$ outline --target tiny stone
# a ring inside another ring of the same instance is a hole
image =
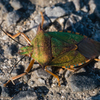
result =
[[[96,76],[89,74],[85,72],[81,72],[83,73],[78,73],[74,74],[68,79],[69,81],[68,82],[72,90],[72,91],[77,92],[81,91],[90,90],[94,89],[100,85],[100,83],[97,79]],[[80,84],[80,85],[79,86],[79,84]],[[91,85],[90,86],[90,84],[91,84]]]
[[[97,91],[95,90],[91,90],[93,91],[89,91],[90,96],[96,96],[97,95]]]
[[[9,37],[6,35],[1,38],[4,40],[5,40]]]
[[[4,79],[4,75],[0,75],[0,78],[3,79]]]
[[[49,2],[52,3],[52,1]]]
[[[64,15],[65,13],[66,15],[66,12],[63,8],[59,7],[53,7],[55,8],[47,7],[45,8],[45,12],[49,18],[50,18],[53,23],[56,19],[57,18]]]
[[[61,99],[64,99],[65,97],[66,96],[61,96]]]
[[[76,10],[76,11],[80,10],[81,5],[80,4],[80,0],[68,0],[71,1],[74,3]]]
[[[40,77],[41,77],[45,79],[49,78],[51,75],[52,74],[50,74],[41,68],[40,67],[37,71],[37,76]],[[51,69],[50,67],[48,68],[46,69],[48,69],[52,70]]]
[[[30,78],[30,75],[26,74],[28,75],[24,75],[24,81],[27,83]]]
[[[29,82],[31,83],[32,86],[34,83],[34,81]]]
[[[6,66],[2,66],[3,69],[6,69],[8,67]]]
[[[93,0],[90,0],[89,3],[89,7],[90,9],[89,14],[91,14],[95,12],[93,11],[98,9],[96,9],[96,5]],[[96,1],[97,0],[95,0],[95,1]]]
[[[17,10],[23,7],[20,2],[21,1],[15,0],[11,0],[10,2],[11,6],[15,9],[13,10]]]
[[[45,84],[45,80],[44,80],[40,78],[38,80],[41,84]]]
[[[34,18],[36,23],[39,25],[42,21],[41,16],[40,14],[38,15]],[[50,22],[49,18],[45,16],[44,17],[44,22],[43,27],[47,26]]]
[[[85,12],[88,12],[88,10],[86,6],[84,6],[81,10]]]
[[[52,88],[57,86],[54,84],[51,85]]]
[[[37,31],[37,27],[38,25],[34,20],[30,20],[30,27],[36,36]]]
[[[38,15],[34,18],[35,20],[35,22],[39,25],[40,24],[42,20],[40,15]]]
[[[64,18],[59,18],[58,21],[61,25],[64,23]]]
[[[13,12],[9,12],[7,16],[7,22],[8,26],[13,25],[11,24],[16,24],[16,22],[20,19],[21,15],[17,13],[19,12],[16,11],[11,11]]]
[[[70,76],[71,72],[72,71],[67,70],[65,74],[65,78],[68,78]]]
[[[53,77],[52,81],[53,83],[57,83],[57,78]]]
[[[8,64],[11,64],[11,60],[10,61],[9,59]]]
[[[13,76],[17,76],[18,74],[17,73],[17,69],[14,69],[11,74]]]

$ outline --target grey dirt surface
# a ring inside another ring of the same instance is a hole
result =
[[[58,75],[60,79],[61,86],[59,88],[57,79],[48,73],[40,66],[38,62],[35,61],[35,62],[32,68],[28,74],[16,80],[14,80],[14,85],[11,81],[5,88],[3,85],[5,83],[12,77],[16,76],[23,73],[30,63],[31,59],[31,58],[27,56],[22,59],[23,56],[18,53],[19,49],[23,46],[27,46],[27,43],[23,37],[19,36],[13,40],[10,38],[0,29],[0,100],[99,100],[100,98],[100,62],[98,61],[96,62],[94,61],[82,68],[78,71],[74,73],[64,69],[60,68],[59,69],[55,67],[48,67],[48,70]],[[0,0],[0,28],[12,35],[14,35],[19,32],[23,32],[31,41],[33,40],[37,33],[38,27],[41,22],[41,17],[40,12],[43,12],[44,18],[45,20],[43,25],[44,31],[65,31],[69,30],[73,32],[77,32],[90,38],[96,41],[100,42],[100,0]],[[98,54],[98,58],[100,59],[100,57]],[[50,24],[52,23],[53,25]],[[15,67],[13,66],[16,65]]]

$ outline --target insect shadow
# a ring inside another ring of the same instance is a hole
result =
[[[28,86],[27,83],[23,84],[25,83],[20,83],[13,85],[11,82],[7,87],[3,87],[2,92],[5,93],[3,92],[7,93],[10,97],[12,97],[16,95],[20,92],[20,89],[24,89],[23,90],[27,89]]]
[[[11,46],[9,48],[10,51],[12,56],[15,55],[18,51],[18,46],[17,48],[16,44],[11,44]]]
[[[34,90],[38,98],[37,98],[39,100],[41,99],[41,100],[44,100],[44,97],[43,96],[46,96],[48,93],[49,92],[49,89],[46,87],[45,86],[39,86],[34,88]],[[41,96],[42,95],[42,96]]]

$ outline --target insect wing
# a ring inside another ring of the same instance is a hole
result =
[[[77,51],[75,50],[71,51],[73,50],[70,51],[65,53],[53,59],[49,64],[49,65],[56,66],[61,66],[59,67],[64,66],[68,67],[72,65],[74,66],[78,66],[79,62],[80,63],[84,64],[87,59],[80,53]]]
[[[52,37],[64,42],[71,44],[76,44],[80,42],[84,37],[84,36],[79,35],[71,33],[65,32],[48,32],[46,33]]]

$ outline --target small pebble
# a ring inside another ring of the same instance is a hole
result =
[[[38,80],[41,84],[45,84],[45,80],[44,80],[40,78]]]

